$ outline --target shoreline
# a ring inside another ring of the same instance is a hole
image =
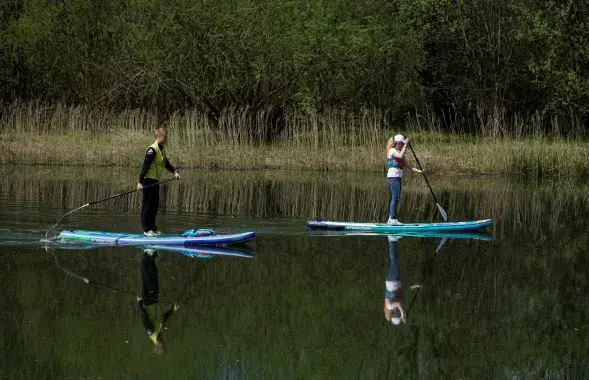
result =
[[[572,178],[582,178],[589,174],[589,164],[586,158],[589,142],[570,140],[546,140],[539,138],[500,141],[480,138],[454,139],[449,135],[437,136],[438,142],[427,133],[413,133],[412,138],[420,161],[427,175],[488,177],[493,176],[522,176],[532,178],[556,178],[564,176]],[[234,170],[245,171],[278,170],[322,172],[352,172],[385,173],[385,160],[381,159],[386,142],[383,138],[382,146],[368,145],[325,147],[283,141],[261,144],[221,142],[216,144],[200,143],[192,139],[188,141],[172,134],[168,149],[168,155],[173,165],[182,168],[213,170]],[[137,168],[141,165],[145,150],[152,142],[148,132],[118,130],[117,132],[107,132],[100,135],[86,132],[8,133],[0,133],[0,165],[96,167],[120,167]],[[407,158],[410,164],[417,165],[414,158],[410,152]]]

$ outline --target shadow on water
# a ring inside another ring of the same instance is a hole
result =
[[[135,171],[102,168],[99,173],[80,169],[1,169],[10,181],[0,182],[0,258],[4,269],[0,274],[5,296],[0,297],[6,354],[0,366],[4,379],[21,372],[28,378],[42,378],[42,370],[57,378],[207,378],[330,379],[353,378],[377,379],[504,378],[586,378],[589,337],[588,217],[589,187],[567,183],[529,184],[503,179],[429,179],[451,220],[494,219],[496,223],[490,233],[471,236],[403,236],[395,242],[395,255],[386,236],[358,234],[312,234],[305,230],[305,221],[317,218],[348,221],[384,221],[388,204],[388,188],[381,176],[282,172],[185,172],[182,181],[165,188],[161,224],[170,232],[209,226],[217,231],[247,229],[259,232],[255,242],[255,258],[239,246],[244,255],[206,256],[212,253],[157,252],[158,311],[155,322],[177,301],[180,305],[165,331],[166,355],[153,356],[153,341],[146,335],[136,302],[142,286],[141,264],[146,252],[135,247],[100,247],[88,250],[55,248],[61,266],[72,273],[130,293],[121,295],[99,286],[88,286],[56,267],[54,258],[41,250],[39,241],[58,216],[90,200],[100,199],[135,186]],[[138,228],[139,198],[134,194],[67,217],[62,228],[132,231]],[[408,175],[400,209],[401,221],[439,221],[439,216],[426,185]],[[394,324],[400,317],[395,301],[404,309],[406,323]]]

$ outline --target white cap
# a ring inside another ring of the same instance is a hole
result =
[[[395,143],[396,142],[400,142],[405,143],[405,139],[403,135],[397,134],[399,135],[395,135],[393,139]]]
[[[395,325],[397,325],[401,324],[402,320],[402,318],[400,317],[394,317],[392,318],[391,319],[391,323]]]

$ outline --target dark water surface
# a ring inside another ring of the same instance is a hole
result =
[[[175,252],[157,252],[160,313],[177,301],[181,308],[169,319],[164,335],[168,352],[155,357],[151,340],[145,333],[137,307],[136,294],[141,293],[141,262],[145,254],[140,247],[89,248],[45,246],[40,240],[59,216],[85,203],[135,188],[136,174],[134,170],[58,168],[0,167],[0,287],[0,335],[3,353],[0,363],[0,378],[47,379],[437,379],[583,379],[589,377],[588,185],[565,183],[528,184],[502,178],[429,179],[451,220],[494,218],[497,224],[488,232],[492,240],[450,239],[437,251],[441,239],[404,237],[396,242],[401,281],[404,285],[407,323],[396,327],[384,318],[385,281],[391,265],[388,236],[337,235],[315,236],[306,232],[305,221],[319,217],[327,220],[386,221],[388,192],[383,176],[335,173],[183,171],[183,180],[164,186],[158,224],[164,232],[179,232],[193,228],[214,228],[218,233],[252,230],[259,233],[253,242],[235,248],[254,253],[252,257],[203,256],[191,258]],[[139,231],[139,197],[133,194],[92,206],[66,217],[52,235],[67,227],[113,231]],[[439,214],[421,178],[415,176],[406,178],[400,214],[401,221],[439,221]],[[410,291],[412,284],[422,284],[421,290]]]

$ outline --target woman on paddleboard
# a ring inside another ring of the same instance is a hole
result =
[[[422,173],[422,170],[413,167],[406,163],[405,157],[406,153],[406,149],[409,143],[409,139],[401,135],[396,135],[388,140],[386,149],[387,159],[387,174],[391,195],[391,200],[389,210],[389,217],[387,223],[389,225],[402,225],[402,223],[397,220],[397,206],[401,198],[402,180],[405,167],[415,172]]]
[[[179,172],[173,167],[166,156],[165,145],[167,141],[167,130],[164,128],[158,128],[155,133],[156,140],[146,151],[138,182],[137,189],[142,191],[141,222],[142,227],[145,236],[152,237],[159,235],[155,222],[159,206],[159,181],[160,181],[165,169],[174,174],[176,179],[180,178]]]

